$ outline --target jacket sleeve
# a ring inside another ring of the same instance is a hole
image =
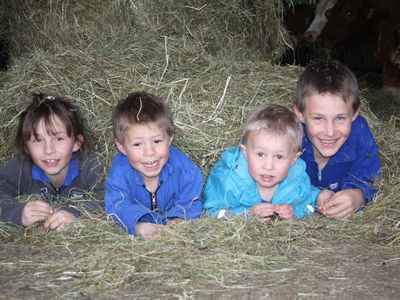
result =
[[[370,202],[376,192],[376,189],[373,184],[375,177],[379,175],[381,168],[381,163],[379,157],[378,150],[374,139],[371,132],[368,127],[367,127],[361,138],[360,145],[362,150],[360,151],[356,160],[351,167],[348,173],[343,179],[343,185],[342,189],[347,189],[356,188],[361,189],[365,197],[366,203]]]
[[[199,218],[202,212],[202,199],[201,194],[203,186],[203,182],[202,175],[200,170],[194,163],[190,162],[189,169],[185,170],[179,183],[180,189],[178,192],[178,196],[174,204],[167,212],[165,216],[169,219],[174,218],[178,218],[186,220],[194,219]]]
[[[17,161],[19,160],[15,157],[8,162],[0,167],[0,220],[6,222],[14,224],[22,227],[22,213],[25,206],[27,202],[21,202],[17,201],[16,197],[21,193],[20,188],[26,176],[22,176],[22,165]]]
[[[235,214],[239,214],[243,211],[243,207],[236,206],[231,204],[239,202],[240,196],[240,192],[231,176],[229,176],[229,171],[224,168],[220,166],[216,165],[212,170],[207,180],[203,196],[204,196],[204,207],[208,215],[213,216],[217,216],[221,210],[226,210],[231,213]]]
[[[122,165],[117,155],[112,164],[106,183],[104,202],[106,211],[114,220],[117,224],[129,234],[136,235],[136,225],[141,219],[145,219],[152,218],[152,223],[163,223],[163,221],[158,214],[153,212],[143,205],[139,200],[134,198],[134,193],[131,191],[135,183],[129,181],[130,174]]]
[[[103,204],[104,186],[104,167],[100,165],[100,161],[96,153],[91,153],[82,163],[79,168],[79,175],[77,180],[77,184],[79,184],[79,188],[84,191],[86,195],[86,199],[81,204],[76,206],[74,205],[60,208],[71,213],[78,217],[79,217],[81,213],[80,210],[83,209],[93,212],[98,212],[102,211]]]

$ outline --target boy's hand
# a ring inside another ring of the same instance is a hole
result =
[[[325,205],[329,200],[335,193],[333,191],[325,189],[324,189],[320,191],[320,193],[317,198],[317,207],[318,211],[322,213],[323,208]]]
[[[360,189],[347,189],[335,193],[322,207],[320,211],[321,213],[330,218],[348,218],[354,213],[363,205],[365,201],[363,193]]]
[[[273,216],[275,211],[275,205],[265,202],[263,203],[258,203],[253,206],[250,211],[250,214],[259,218],[261,222],[266,222],[272,219]]]
[[[40,221],[46,220],[49,216],[53,214],[54,211],[50,204],[47,203],[43,201],[38,200],[36,201],[29,201],[25,206],[22,212],[22,225],[27,227],[32,225],[37,222]]]
[[[178,218],[172,218],[174,219],[170,219],[167,221],[167,225],[173,225],[171,226],[179,225],[185,222],[185,220]]]
[[[282,220],[290,221],[294,220],[294,210],[292,205],[286,204],[276,204],[275,207],[275,211],[279,216]]]
[[[141,222],[136,224],[136,230],[137,234],[146,237],[158,237],[161,233],[161,232],[165,225],[159,224],[154,224],[146,222]]]
[[[55,213],[48,217],[48,218],[44,224],[44,227],[49,230],[51,230],[55,232],[60,232],[66,228],[68,224],[70,224],[75,218],[75,216],[69,212],[68,212],[64,210],[59,210],[55,212]]]

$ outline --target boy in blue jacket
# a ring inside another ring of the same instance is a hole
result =
[[[222,154],[222,158],[211,171],[207,181],[204,193],[204,205],[209,215],[216,216],[221,216],[226,212],[233,214],[249,213],[257,217],[263,222],[267,221],[277,215],[284,220],[292,220],[312,215],[316,202],[319,190],[311,185],[309,178],[305,171],[305,163],[299,158],[303,133],[301,124],[292,111],[280,105],[265,104],[259,106],[253,110],[244,122],[241,144],[227,150]]]
[[[359,116],[360,106],[358,83],[353,73],[344,65],[336,61],[328,62],[315,62],[307,66],[298,81],[295,96],[294,111],[304,125],[303,153],[301,157],[306,163],[311,182],[322,190],[318,198],[318,211],[330,218],[347,218],[372,200],[376,190],[373,186],[374,178],[378,175],[381,168],[377,147],[371,132],[365,119]]]
[[[202,185],[202,176],[198,167],[185,155],[171,145],[174,134],[174,124],[171,111],[165,103],[158,97],[146,92],[134,92],[116,106],[112,118],[115,143],[119,151],[114,158],[106,183],[105,200],[105,209],[128,234],[146,236],[156,236],[165,225],[171,223],[178,224],[188,220],[198,218],[202,211],[202,201],[201,197]]]

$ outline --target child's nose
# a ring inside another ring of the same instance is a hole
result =
[[[335,133],[335,127],[333,123],[334,122],[327,122],[325,126],[325,135],[328,136],[333,136]]]
[[[44,153],[47,154],[51,154],[53,153],[55,148],[53,144],[54,143],[49,142],[45,142],[44,145]]]
[[[264,162],[264,168],[268,170],[274,169],[273,168],[274,164],[273,163],[273,159],[271,158],[266,158]]]
[[[154,149],[152,145],[146,145],[144,146],[144,150],[143,152],[145,156],[150,156],[154,154]]]

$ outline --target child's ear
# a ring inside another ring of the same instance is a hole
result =
[[[292,159],[291,166],[294,164],[301,155],[302,153],[302,151],[300,151],[296,153],[295,154]]]
[[[169,144],[170,146],[173,140],[174,135],[171,135],[169,138]]]
[[[127,154],[127,153],[123,144],[118,141],[119,140],[115,138],[114,141],[116,145],[118,150],[125,155]]]
[[[73,152],[77,152],[81,147],[83,143],[84,139],[83,135],[78,135],[75,141],[73,148]]]
[[[354,113],[352,117],[352,121],[353,121],[358,117],[360,110],[360,109],[359,107],[355,113]]]
[[[296,107],[298,106],[294,106],[293,109],[295,114],[299,120],[303,123],[305,123],[305,120],[302,112],[300,112],[298,108]]]
[[[247,155],[247,150],[245,145],[244,144],[240,144],[240,148],[246,160],[248,160]]]

